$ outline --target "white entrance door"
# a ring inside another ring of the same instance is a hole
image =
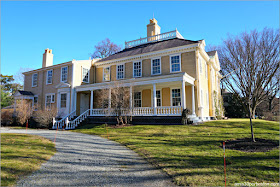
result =
[[[69,114],[69,107],[70,93],[68,92],[60,92],[58,96],[58,102],[59,110],[59,114],[61,117],[65,117],[64,116]]]
[[[89,101],[89,95],[91,94],[87,94],[81,93],[80,100],[80,114],[81,114],[87,110],[89,109],[89,103],[90,99]]]

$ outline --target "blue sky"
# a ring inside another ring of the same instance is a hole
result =
[[[74,59],[79,60],[88,59],[93,51],[96,44],[103,39],[108,38],[124,47],[124,42],[140,38],[141,37],[146,37],[146,26],[154,15],[158,22],[161,28],[161,32],[167,32],[177,28],[184,38],[192,40],[206,39],[206,44],[218,45],[226,38],[228,33],[235,35],[245,31],[249,31],[255,29],[261,30],[265,27],[279,28],[279,1],[200,1],[196,2],[192,1],[178,1],[174,2],[164,1],[156,1],[152,2],[142,1],[134,2],[122,1],[118,2],[114,1],[105,2],[99,1],[30,1],[23,2],[19,1],[1,1],[1,73],[10,75],[18,72],[20,68],[30,68],[34,69],[41,68],[42,64],[42,56],[44,49],[49,48],[53,50],[54,58],[54,64],[65,62]]]

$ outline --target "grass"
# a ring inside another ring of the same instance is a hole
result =
[[[248,119],[232,119],[230,120],[224,120],[212,121],[196,126],[191,126],[144,125],[130,126],[122,128],[112,128],[108,127],[109,139],[116,141],[135,151],[150,162],[163,170],[173,178],[174,184],[186,186],[224,186],[224,170],[222,141],[241,138],[250,137],[250,127]],[[268,152],[257,152],[253,153],[234,150],[226,150],[227,174],[227,186],[234,186],[234,183],[249,182],[253,183],[258,182],[274,183],[279,182],[279,149],[274,149]],[[279,126],[277,122],[261,120],[253,120],[255,136],[257,138],[271,139],[279,141]],[[95,126],[93,125],[87,125],[73,131],[89,134],[94,134],[107,138],[106,130],[104,125]]]
[[[27,175],[40,168],[41,164],[49,159],[56,151],[54,143],[49,140],[39,136],[23,134],[19,134],[1,133],[1,186],[11,186],[15,184],[19,178]]]

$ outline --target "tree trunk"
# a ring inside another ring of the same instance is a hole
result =
[[[250,120],[251,132],[251,136],[252,142],[255,142],[255,139],[253,130],[252,117],[252,112],[251,111],[253,110],[249,109]]]

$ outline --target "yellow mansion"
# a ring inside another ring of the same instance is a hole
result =
[[[147,27],[147,37],[127,42],[125,42],[125,49],[108,57],[102,59],[84,60],[75,60],[53,65],[53,57],[52,50],[46,49],[43,58],[42,68],[25,72],[24,91],[18,92],[15,97],[20,98],[31,99],[34,105],[41,108],[45,108],[51,106],[55,106],[62,119],[53,122],[55,128],[66,126],[66,129],[73,129],[82,121],[88,117],[102,116],[106,116],[107,112],[111,106],[111,89],[118,83],[125,87],[129,88],[130,99],[129,104],[132,116],[145,118],[149,123],[149,118],[162,117],[181,117],[183,109],[188,108],[191,112],[189,117],[196,121],[202,121],[209,120],[215,116],[215,103],[214,94],[220,94],[220,67],[217,51],[205,52],[205,40],[195,41],[184,39],[182,35],[176,30],[164,33],[160,33],[160,28],[155,19],[151,19]],[[96,92],[103,89],[107,89],[109,103],[106,108],[102,108],[96,104],[98,100],[98,95]]]

